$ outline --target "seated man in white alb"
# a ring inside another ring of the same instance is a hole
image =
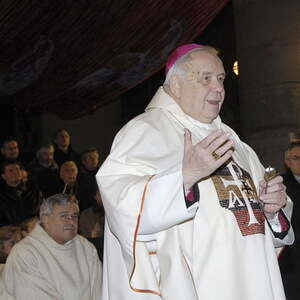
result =
[[[15,299],[62,300],[99,300],[101,291],[102,269],[101,263],[98,257],[95,247],[83,237],[77,234],[79,209],[77,200],[74,196],[70,196],[63,194],[56,194],[44,200],[40,209],[40,223],[37,223],[33,231],[13,248],[7,260],[3,273],[4,284],[7,290]]]

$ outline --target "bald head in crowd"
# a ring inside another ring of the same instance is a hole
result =
[[[65,184],[72,184],[76,182],[78,173],[78,169],[76,163],[73,161],[67,161],[61,165],[59,174],[61,179],[62,179]]]

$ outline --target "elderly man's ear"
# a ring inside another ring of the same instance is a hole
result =
[[[40,220],[43,225],[48,224],[49,216],[47,215],[42,215],[41,218],[41,220]]]
[[[171,75],[170,82],[170,90],[172,94],[173,95],[177,98],[180,98],[180,80],[178,76],[177,75],[173,75],[172,77]]]

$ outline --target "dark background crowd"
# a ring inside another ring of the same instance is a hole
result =
[[[79,232],[95,244],[102,259],[103,230],[104,220],[104,211],[97,185],[95,176],[100,164],[100,157],[97,148],[89,148],[80,153],[76,152],[71,145],[71,137],[67,130],[63,129],[59,129],[55,134],[52,143],[44,143],[38,146],[34,155],[22,152],[20,145],[20,141],[13,137],[9,137],[3,140],[1,147],[1,159],[0,200],[0,227],[9,229],[13,226],[18,226],[21,232],[27,234],[32,228],[37,219],[39,207],[43,198],[47,198],[55,194],[62,193],[70,195],[75,195],[78,200],[81,213]]]

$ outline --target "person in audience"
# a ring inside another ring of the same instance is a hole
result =
[[[65,161],[61,166],[59,172],[60,179],[61,179],[64,185],[63,193],[64,192],[68,193],[70,192],[67,191],[71,190],[70,194],[71,193],[74,194],[75,194],[76,187],[77,181],[78,172],[78,168],[75,162],[73,161]]]
[[[288,145],[288,149],[285,153],[285,164],[287,168],[286,172],[282,175],[287,191],[288,194],[294,202],[294,212],[297,207],[298,207],[298,203],[296,202],[300,202],[300,141],[296,141],[298,142],[293,142]]]
[[[300,262],[300,240],[299,236],[300,232],[300,141],[290,142],[285,153],[285,164],[287,168],[285,172],[282,175],[284,184],[285,184],[287,193],[293,201],[293,209],[292,224],[295,234],[295,242],[291,245],[286,247],[280,256],[279,262],[282,274],[282,277],[285,288],[286,294],[288,300],[299,300],[299,292]]]
[[[78,167],[74,161],[65,161],[61,166],[59,170],[59,180],[55,186],[56,193],[63,193],[71,195],[75,195],[79,200],[80,212],[92,205],[89,200],[91,200],[87,196],[90,192],[82,185],[78,179]]]
[[[97,189],[95,192],[94,198],[94,202],[93,206],[86,209],[81,212],[79,226],[80,233],[84,236],[90,238],[94,238],[98,237],[103,236],[104,228],[104,216],[105,214],[99,190]]]
[[[80,215],[79,224],[79,232],[95,245],[100,259],[102,262],[103,258],[103,253],[104,233],[105,213],[100,193],[97,184],[94,184],[92,189],[94,196],[94,202],[92,206],[82,211]]]
[[[21,238],[21,228],[18,226],[7,225],[9,226],[1,226],[0,229],[0,264],[5,264],[7,257],[9,254],[12,248]]]
[[[7,137],[3,142],[1,148],[1,152],[2,156],[1,161],[16,161],[20,160],[20,151],[19,144],[17,139],[13,137]]]
[[[23,221],[20,225],[22,232],[21,230],[22,234],[22,237],[24,237],[28,235],[33,229],[38,221],[38,217],[33,217],[28,219],[27,218],[24,222]]]
[[[8,294],[4,286],[2,276],[2,272],[4,268],[6,261],[7,258],[12,248],[21,238],[21,232],[20,227],[16,226],[3,226],[1,227],[0,228],[0,300],[13,300],[14,298]]]
[[[99,154],[98,150],[95,148],[87,148],[81,155],[81,165],[79,169],[78,179],[81,186],[85,191],[86,207],[92,207],[94,202],[95,193],[94,192],[94,187],[96,184],[96,180],[95,176],[98,170],[100,165]]]
[[[22,164],[21,166],[21,172],[22,180],[21,180],[24,186],[25,185],[26,185],[28,181],[29,177],[29,173],[23,166]]]
[[[28,166],[32,180],[33,180],[46,197],[54,194],[53,189],[53,183],[57,182],[59,175],[58,166],[54,159],[54,148],[53,144],[49,143],[42,144],[37,150],[36,156],[31,162]]]
[[[3,180],[0,183],[0,226],[7,225],[17,225],[19,224],[28,218],[30,218],[36,215],[38,207],[42,198],[42,194],[36,186],[32,183],[28,181],[25,184],[23,180],[23,175],[22,168],[21,164],[17,162],[11,162],[7,161],[2,164],[0,169],[1,175]]]
[[[81,155],[81,161],[82,165],[80,169],[80,172],[87,174],[94,178],[98,170],[100,165],[99,154],[98,150],[95,148],[87,148]]]
[[[20,162],[26,166],[28,163],[32,158],[32,153],[28,152],[25,152],[21,151],[20,143],[19,142],[17,138],[13,137],[8,137],[2,141],[1,149],[1,156],[0,160],[1,162],[8,161],[16,161]]]
[[[13,247],[7,259],[3,274],[4,285],[8,293],[16,299],[30,299],[89,300],[101,300],[102,265],[95,248],[88,240],[77,234],[79,210],[78,203],[75,197],[64,194],[56,194],[44,200],[40,208],[39,215],[40,222],[37,223],[30,234]]]
[[[54,148],[55,146],[54,159],[55,161],[60,167],[64,162],[69,161],[74,161],[77,165],[80,161],[80,158],[77,152],[74,151],[71,145],[71,138],[69,132],[65,129],[60,129],[56,131],[54,139]]]

